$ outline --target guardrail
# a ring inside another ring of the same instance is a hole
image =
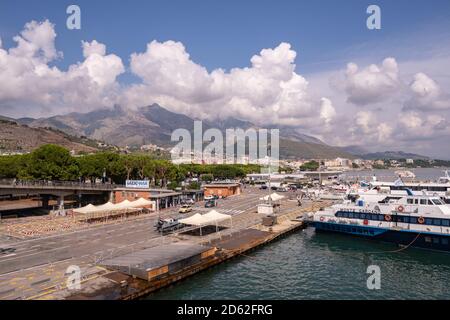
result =
[[[64,188],[89,189],[113,190],[115,188],[124,186],[119,184],[101,183],[86,183],[75,181],[56,181],[34,180],[26,180],[4,179],[0,179],[0,186],[4,186],[16,188],[26,187],[37,188],[59,187]]]

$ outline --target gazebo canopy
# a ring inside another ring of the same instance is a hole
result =
[[[115,204],[113,210],[119,210],[133,208],[132,203],[128,200],[127,199],[117,204]]]
[[[277,201],[285,198],[285,196],[281,195],[278,194],[274,192],[274,193],[271,194],[270,197],[272,201]],[[269,195],[266,196],[261,198],[259,199],[261,200],[268,201],[269,199]]]
[[[95,207],[96,209],[96,211],[102,211],[113,210],[115,206],[112,202],[107,202],[107,203]]]
[[[179,222],[185,224],[199,226],[214,224],[229,219],[231,219],[231,216],[226,214],[222,214],[214,210],[212,210],[206,214],[202,215],[198,213],[190,217],[184,219],[180,219]]]
[[[93,205],[91,204],[87,204],[89,205],[79,208],[72,210],[76,213],[80,213],[85,214],[87,213],[96,211],[96,207]]]
[[[108,202],[102,205],[96,206],[90,204],[82,208],[74,209],[74,212],[83,214],[96,213],[111,211],[123,210],[130,209],[134,209],[148,205],[154,204],[152,201],[146,200],[142,198],[132,202],[128,201],[130,200],[125,200],[117,204],[113,204],[112,202]]]
[[[154,205],[154,201],[152,201],[142,198],[140,198],[130,203],[131,207],[136,208],[146,206]]]

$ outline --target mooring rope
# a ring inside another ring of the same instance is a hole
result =
[[[388,253],[395,253],[400,252],[407,249],[408,248],[418,239],[421,234],[421,232],[419,232],[415,238],[406,246],[396,250],[385,251],[371,252],[366,252],[366,254],[371,254]]]

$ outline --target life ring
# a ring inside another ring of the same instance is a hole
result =
[[[418,218],[418,220],[419,224],[423,224],[425,221],[425,220],[422,216]]]
[[[369,223],[370,222],[366,219],[364,219],[363,223],[364,225],[368,225]]]
[[[397,211],[400,212],[404,212],[405,208],[401,205],[399,207],[398,205]]]
[[[384,217],[387,222],[388,220],[388,222],[392,220],[392,219],[391,215],[385,215],[385,217]]]
[[[324,217],[322,215],[320,218],[321,223],[322,222],[324,221]]]

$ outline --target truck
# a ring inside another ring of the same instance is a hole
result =
[[[174,231],[179,229],[183,227],[183,223],[182,225],[177,219],[163,219],[159,218],[155,225],[156,232],[157,231],[163,233]]]

